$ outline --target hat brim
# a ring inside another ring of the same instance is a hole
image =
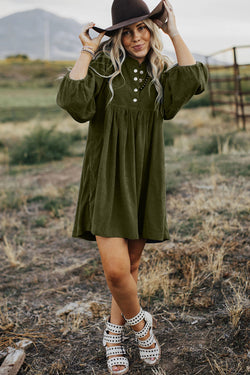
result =
[[[100,33],[105,32],[105,35],[110,36],[112,36],[117,30],[121,28],[146,19],[151,18],[152,20],[157,19],[161,21],[162,23],[166,22],[167,18],[167,13],[164,6],[163,1],[164,0],[161,0],[159,4],[153,9],[153,11],[148,14],[138,17],[127,20],[114,25],[110,27],[105,29],[98,27],[94,26],[93,29],[98,32]]]

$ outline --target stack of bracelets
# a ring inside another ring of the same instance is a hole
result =
[[[81,51],[82,52],[86,52],[90,54],[91,54],[92,58],[95,56],[95,53],[92,48],[88,46],[84,46]]]

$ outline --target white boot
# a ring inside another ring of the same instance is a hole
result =
[[[117,375],[121,375],[126,374],[129,370],[129,363],[128,359],[123,356],[127,354],[124,347],[122,344],[123,340],[123,336],[124,326],[116,325],[111,323],[107,319],[103,339],[103,345],[106,350],[107,364],[110,374]],[[120,370],[113,370],[113,366],[124,366],[124,369]],[[120,345],[108,347],[106,343],[115,344],[120,344]]]
[[[141,308],[139,313],[134,317],[130,319],[127,319],[122,315],[126,321],[127,324],[131,327],[135,326],[140,322],[144,320],[146,325],[139,331],[134,330],[139,348],[140,357],[146,364],[150,365],[154,365],[158,363],[160,359],[161,355],[161,351],[160,346],[158,342],[153,333],[153,319],[151,314],[145,311]],[[146,336],[149,331],[149,337],[145,340],[141,340]],[[152,348],[148,348],[153,345],[155,346]]]

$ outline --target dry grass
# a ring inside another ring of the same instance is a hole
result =
[[[0,301],[0,330],[5,331],[11,330],[14,326],[14,324],[12,320],[9,316],[8,311],[7,300],[2,300],[4,301]],[[0,348],[1,350],[1,345]]]
[[[152,369],[153,374],[156,375],[167,375],[167,374],[163,369],[159,367],[158,369]]]
[[[18,258],[23,255],[24,251],[24,250],[20,245],[16,250],[16,247],[14,243],[9,241],[6,236],[3,236],[3,249],[6,256],[11,267],[20,267],[24,266],[24,265]]]
[[[155,315],[158,325],[156,333],[162,346],[162,362],[153,369],[143,368],[137,359],[137,352],[133,340],[128,350],[132,375],[180,375],[206,375],[210,374],[245,375],[247,370],[247,320],[249,316],[249,306],[247,298],[247,263],[249,247],[248,231],[249,181],[244,173],[236,177],[232,167],[235,161],[240,168],[245,168],[248,158],[245,151],[241,154],[222,144],[221,155],[195,158],[190,149],[194,138],[228,131],[228,124],[223,124],[218,118],[211,119],[207,109],[192,111],[185,110],[174,120],[181,126],[194,128],[196,133],[187,133],[175,138],[174,145],[166,149],[166,165],[175,172],[178,168],[179,174],[173,174],[173,180],[180,179],[180,184],[167,195],[167,209],[171,241],[145,246],[139,279],[141,304]],[[73,375],[83,374],[107,374],[104,353],[101,347],[104,319],[108,314],[110,296],[106,286],[96,243],[72,239],[71,233],[82,163],[82,157],[67,158],[61,161],[30,167],[25,166],[9,167],[6,149],[0,148],[0,221],[0,272],[1,276],[0,295],[2,299],[0,311],[0,325],[1,349],[21,338],[31,338],[35,344],[19,374],[40,375],[57,374]],[[9,143],[29,132],[36,126],[38,119],[22,124],[6,124],[0,128],[0,135]],[[60,317],[56,312],[61,308],[82,300],[82,309]],[[70,119],[65,117],[58,130],[71,131],[74,125]],[[229,161],[229,172],[225,174],[218,163]],[[44,122],[43,126],[49,127],[54,124]],[[130,343],[130,333],[126,342]]]
[[[233,328],[236,329],[238,328],[241,317],[244,312],[249,311],[250,307],[250,302],[248,298],[247,299],[248,281],[246,280],[234,286],[230,280],[228,281],[231,291],[232,289],[232,294],[228,297],[223,293],[224,295],[226,310],[228,313],[230,320],[230,322]]]
[[[169,276],[174,270],[170,265],[169,261],[165,262],[159,261],[153,265],[150,261],[149,264],[144,263],[140,273],[139,280],[139,290],[142,296],[146,298],[149,298],[155,295],[156,293],[161,292],[163,293],[164,299],[165,302],[169,301],[171,290],[171,282]]]

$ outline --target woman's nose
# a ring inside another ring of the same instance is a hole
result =
[[[140,38],[140,33],[137,31],[135,31],[133,37],[134,41],[138,41]]]

